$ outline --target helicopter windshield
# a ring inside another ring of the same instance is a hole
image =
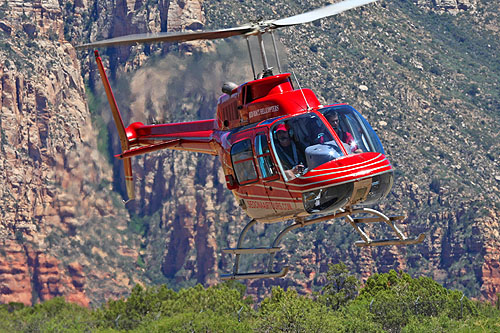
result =
[[[280,165],[287,180],[292,179],[315,167],[344,155],[334,138],[331,132],[317,114],[311,113],[305,114],[285,119],[279,122],[271,129],[273,140],[273,147]]]
[[[381,143],[375,132],[366,120],[362,117],[360,113],[350,106],[346,105],[340,105],[323,108],[319,110],[325,117],[337,134],[349,154],[365,152],[379,152],[385,154]]]

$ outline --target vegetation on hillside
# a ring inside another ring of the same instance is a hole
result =
[[[496,332],[500,330],[500,302],[494,306],[469,300],[461,292],[448,290],[429,278],[411,278],[408,274],[394,272],[373,275],[359,291],[357,283],[344,264],[330,265],[325,284],[321,292],[311,296],[301,296],[294,290],[284,290],[280,287],[274,288],[271,296],[266,298],[259,304],[254,304],[252,299],[245,297],[245,286],[235,281],[205,288],[200,285],[176,292],[164,286],[144,288],[137,285],[127,299],[113,300],[98,308],[91,310],[66,302],[61,297],[30,307],[15,303],[0,305],[0,331],[13,332],[82,332],[87,331],[100,332],[124,331],[147,332],[369,332],[384,332],[477,331]]]

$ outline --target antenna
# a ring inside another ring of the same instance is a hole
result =
[[[294,75],[295,81],[296,81],[300,91],[301,91],[302,95],[307,106],[307,111],[312,110],[312,109],[309,105],[306,98],[304,93],[296,76],[294,72],[295,71],[292,71],[293,77]]]

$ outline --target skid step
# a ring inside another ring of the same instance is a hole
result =
[[[382,222],[385,220],[381,217],[363,217],[361,218],[353,218],[355,224],[356,223],[363,223],[378,222]],[[389,220],[392,221],[402,220],[407,216],[401,215],[397,215],[399,216],[388,216]]]
[[[279,251],[281,247],[259,247],[257,248],[227,248],[222,250],[222,252],[232,254],[266,254],[275,253]]]
[[[247,273],[227,274],[221,275],[220,278],[225,281],[230,280],[254,279],[257,278],[276,278],[283,277],[288,273],[289,269],[289,267],[284,267],[281,271],[277,272],[255,272]]]
[[[425,234],[421,234],[416,238],[408,238],[403,240],[398,238],[394,239],[380,240],[375,240],[366,242],[364,241],[357,241],[356,240],[355,245],[359,247],[377,246],[394,245],[405,245],[418,244],[422,242],[425,238]]]

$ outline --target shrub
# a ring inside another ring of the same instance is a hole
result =
[[[227,323],[233,322],[232,318],[237,322],[239,313],[240,317],[248,318],[253,315],[252,311],[243,299],[240,292],[223,285],[204,289],[200,284],[192,288],[182,289],[178,292],[169,289],[163,285],[159,287],[153,287],[146,289],[137,284],[128,298],[109,302],[102,308],[96,311],[99,324],[102,328],[116,328],[122,330],[135,329],[139,327],[150,327],[162,317],[161,326],[168,326],[180,321],[186,324],[193,319],[200,320],[205,317],[198,314],[209,313]],[[173,317],[178,319],[163,319]]]
[[[422,277],[414,279],[405,273],[396,273],[393,269],[389,273],[383,274],[375,274],[368,279],[365,286],[360,293],[360,299],[365,299],[370,302],[370,312],[373,314],[376,321],[382,324],[384,329],[394,331],[398,331],[408,324],[411,318],[415,316],[432,317],[444,315],[453,319],[460,319],[463,317],[475,316],[478,312],[476,305],[462,294],[461,292],[448,290],[431,279],[426,277]]]
[[[90,310],[74,304],[68,303],[62,297],[57,297],[31,307],[26,307],[19,303],[12,303],[0,306],[0,332],[53,332],[72,331],[76,332],[83,331],[88,331],[95,328],[95,323],[91,314]]]
[[[263,300],[258,315],[258,319],[256,325],[256,331],[261,332],[334,332],[343,330],[343,324],[339,317],[334,315],[333,311],[329,310],[327,306],[319,302],[317,302],[307,297],[299,296],[295,290],[284,291],[280,286],[272,289],[272,296]]]

